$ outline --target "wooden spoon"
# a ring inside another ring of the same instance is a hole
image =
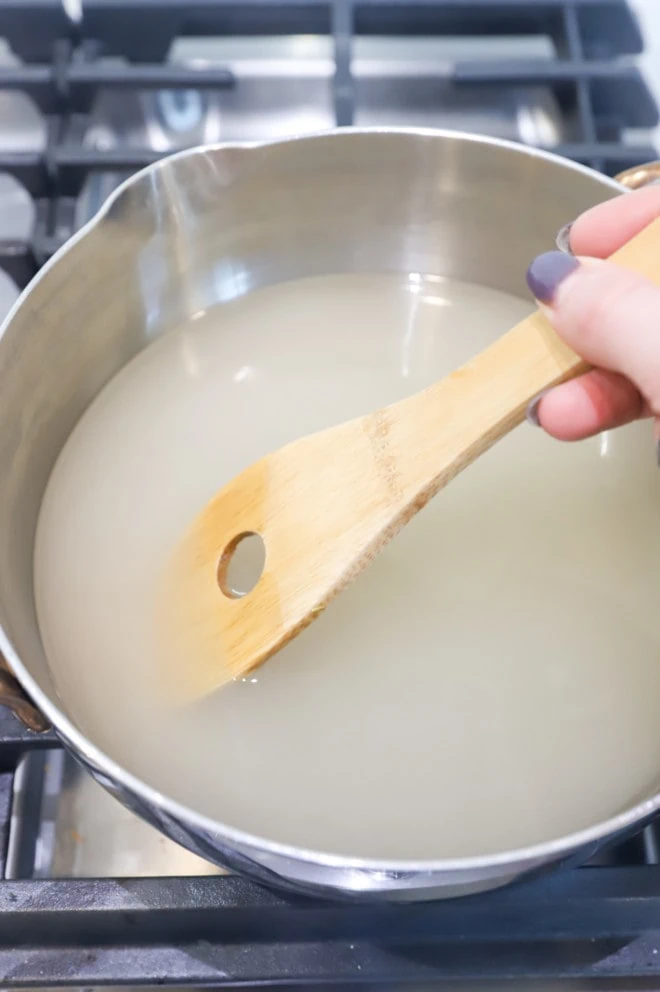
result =
[[[368,415],[296,441],[254,463],[220,491],[202,511],[173,557],[165,586],[163,624],[177,695],[189,698],[205,694],[253,669],[302,631],[428,501],[456,475],[523,420],[527,406],[538,393],[586,370],[588,366],[559,339],[542,313],[538,310],[457,371],[420,393]],[[256,533],[266,544],[265,570],[251,592],[237,599],[227,587],[227,565],[239,542]],[[656,220],[612,257],[618,262],[660,282],[660,220]]]

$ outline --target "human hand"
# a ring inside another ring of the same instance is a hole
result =
[[[604,260],[660,214],[660,188],[649,188],[605,202],[582,214],[570,228],[570,245],[577,258],[555,251],[537,257],[528,269],[527,282],[560,336],[595,369],[549,391],[532,405],[527,417],[559,440],[577,440],[642,417],[654,417],[656,440],[660,440],[660,289],[642,277]]]

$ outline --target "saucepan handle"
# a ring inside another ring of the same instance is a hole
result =
[[[7,707],[27,729],[36,733],[42,733],[49,729],[51,725],[44,715],[39,711],[24,691],[12,673],[4,657],[0,653],[0,705]]]
[[[633,190],[640,189],[647,186],[660,184],[660,160],[656,160],[642,165],[631,168],[620,173],[615,177],[617,181],[628,189]]]
[[[660,184],[660,160],[633,167],[618,174],[615,178],[621,185],[629,190],[635,190],[654,185]],[[556,245],[559,250],[569,254],[573,254],[570,245],[570,230],[572,225],[568,223],[561,228],[556,237]]]

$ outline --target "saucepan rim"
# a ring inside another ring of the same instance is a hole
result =
[[[86,737],[39,685],[19,656],[5,630],[0,624],[0,649],[12,671],[34,703],[51,722],[57,733],[72,750],[78,752],[89,765],[128,793],[136,795],[172,818],[223,840],[239,849],[250,849],[328,869],[353,869],[363,873],[460,873],[516,866],[554,859],[627,830],[660,809],[660,792],[597,824],[552,840],[501,852],[457,858],[416,860],[374,859],[327,853],[279,842],[223,824],[165,795],[122,767]],[[351,127],[262,142],[222,142],[186,149],[160,159],[136,173],[118,186],[95,215],[50,258],[19,296],[0,327],[0,342],[30,294],[67,253],[101,224],[125,192],[175,162],[191,157],[228,150],[256,150],[277,145],[289,145],[321,139],[339,141],[351,136],[396,135],[434,139],[439,138],[498,147],[516,154],[538,158],[594,179],[606,187],[625,193],[625,188],[615,180],[546,150],[526,146],[509,140],[447,129],[407,128],[363,128]]]

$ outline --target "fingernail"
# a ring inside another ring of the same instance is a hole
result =
[[[575,257],[560,251],[552,251],[537,256],[528,268],[526,277],[529,288],[537,300],[546,304],[552,303],[558,288],[565,278],[578,268],[579,262]]]
[[[539,409],[540,403],[549,390],[544,390],[531,401],[526,412],[526,420],[533,426],[540,427]]]
[[[573,223],[565,224],[559,231],[556,238],[556,245],[558,250],[569,255],[574,255],[570,243],[570,233]]]

